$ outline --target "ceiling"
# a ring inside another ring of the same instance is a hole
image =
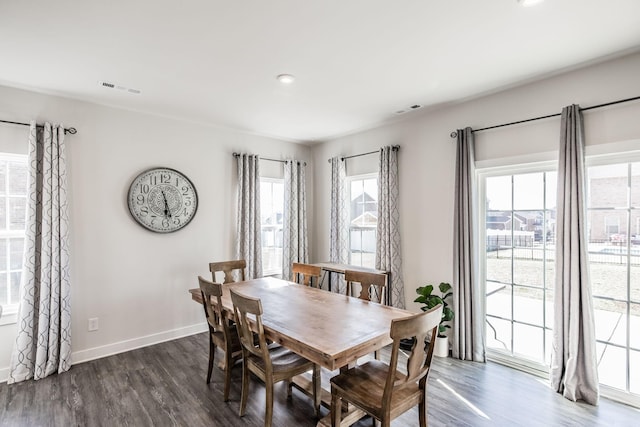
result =
[[[363,130],[416,112],[395,113],[417,103],[425,108],[467,99],[640,48],[640,0],[548,0],[534,7],[523,7],[515,0],[282,0],[254,1],[188,0],[32,1],[0,0],[0,84],[44,92],[149,113],[215,125],[298,142],[311,143]],[[296,75],[293,85],[280,84],[275,76],[284,73]],[[141,93],[103,87],[97,82],[106,81]]]

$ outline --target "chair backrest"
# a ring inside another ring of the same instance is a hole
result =
[[[312,278],[315,278],[316,287],[318,285],[321,273],[321,267],[307,264],[297,263],[292,263],[292,281],[300,284],[299,280],[302,280],[302,284],[306,286],[312,286]]]
[[[225,313],[222,309],[222,285],[219,283],[215,283],[198,276],[199,286],[201,291],[206,319],[212,331],[222,332],[226,340],[230,335],[229,327]],[[212,305],[212,298],[217,302]]]
[[[243,295],[231,290],[231,297],[234,308],[235,319],[241,344],[244,350],[264,360],[266,372],[271,372],[271,361],[264,331],[262,320],[263,309],[260,299]],[[255,339],[254,331],[258,334],[257,346]],[[252,330],[251,324],[254,322],[255,326]]]
[[[209,269],[212,274],[212,279],[215,283],[216,280],[215,275],[216,272],[220,271],[224,272],[224,283],[228,283],[236,281],[232,272],[239,271],[240,277],[239,281],[245,281],[246,260],[231,260],[231,261],[213,262],[209,263]]]
[[[361,287],[360,290],[359,298],[364,300],[377,302],[381,303],[385,303],[385,288],[387,279],[387,275],[382,273],[375,273],[347,270],[345,272],[345,280],[347,283],[347,295],[352,296],[353,288],[353,283],[359,283]],[[373,290],[374,295],[371,294]]]
[[[390,335],[393,341],[388,373],[383,396],[383,404],[388,406],[394,389],[419,381],[420,387],[424,390],[430,369],[439,324],[441,320],[443,305],[439,304],[430,310],[410,317],[392,320]],[[407,373],[400,379],[396,379],[400,342],[404,339],[413,339],[413,346],[408,357],[406,369]],[[430,341],[428,346],[424,343],[430,331],[431,333]]]

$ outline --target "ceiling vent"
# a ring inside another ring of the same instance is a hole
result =
[[[395,114],[398,115],[404,114],[411,111],[419,109],[423,107],[421,104],[414,104],[410,106],[403,109],[402,109],[395,111]]]
[[[134,94],[140,94],[141,92],[140,90],[131,88],[127,88],[127,87],[104,81],[98,81],[98,85],[102,87],[113,89],[115,89],[126,92]]]

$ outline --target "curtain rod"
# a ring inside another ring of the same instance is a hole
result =
[[[30,126],[30,124],[29,123],[17,122],[12,121],[0,120],[0,123],[15,124],[15,125]],[[77,132],[76,128],[72,127],[68,128],[65,128],[64,131],[65,134],[69,133],[70,134],[76,134]],[[36,125],[37,128],[42,128],[45,126],[43,125]]]
[[[343,161],[347,159],[363,156],[368,155],[375,154],[380,152],[380,150],[375,150],[377,151],[366,152],[368,153],[363,153],[347,156],[341,157],[342,162]],[[391,146],[393,151],[397,151],[400,149],[400,145],[395,145]],[[331,162],[331,159],[328,159],[328,162]]]
[[[491,129],[509,126],[517,124],[549,118],[554,117],[561,116],[561,113],[557,113],[513,122],[476,129],[472,130],[473,133]],[[589,107],[581,108],[581,111],[586,111],[626,102],[628,102],[640,99],[640,95],[635,97],[629,98],[610,102],[592,106]],[[450,134],[450,138],[457,138],[457,131],[455,131]]]
[[[260,157],[258,157],[262,160],[271,161],[275,162],[286,163],[287,161],[288,160],[275,159]],[[240,156],[242,154],[235,152],[234,151],[233,156],[236,158]],[[298,164],[302,163],[304,166],[308,165],[306,164],[308,163],[304,162],[297,161]]]

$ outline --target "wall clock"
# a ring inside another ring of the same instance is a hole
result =
[[[154,232],[167,233],[176,231],[187,225],[193,218],[197,210],[198,200],[196,189],[190,180],[183,174],[173,169],[161,167],[156,167],[143,172],[134,179],[130,186],[128,196],[128,207],[133,218],[143,227]]]

